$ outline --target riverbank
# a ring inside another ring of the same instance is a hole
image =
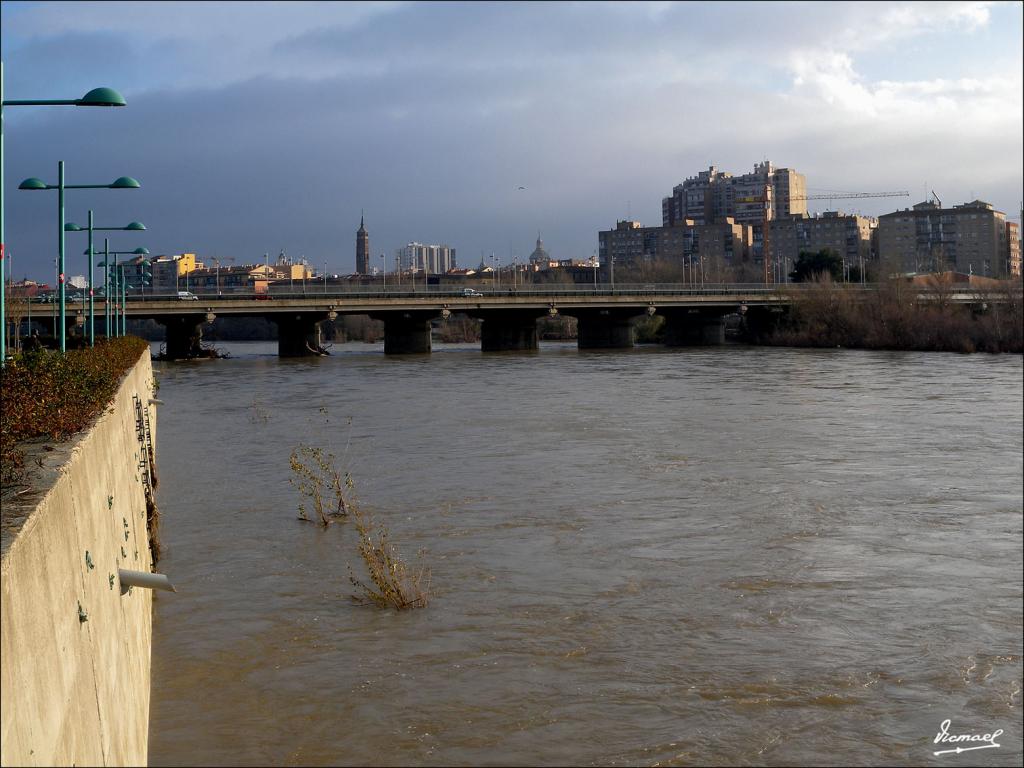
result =
[[[954,285],[937,291],[929,301],[919,301],[919,288],[903,281],[891,281],[879,285],[877,290],[866,295],[861,291],[850,291],[840,284],[821,282],[814,289],[794,292],[788,313],[778,316],[775,323],[759,326],[754,322],[746,322],[746,340],[772,346],[850,348],[880,350],[1024,353],[1024,316],[1020,284],[1009,284],[985,291],[976,291],[977,301],[967,304],[952,302]]]
[[[1,763],[5,765],[145,765],[148,751],[152,594],[148,589],[119,590],[119,569],[149,572],[153,564],[152,543],[155,509],[152,499],[156,415],[152,404],[154,378],[147,347],[132,340],[137,353],[127,372],[114,378],[114,390],[109,396],[93,393],[100,406],[74,438],[56,442],[49,434],[16,442],[25,464],[14,482],[4,481],[3,495],[0,624],[0,706],[3,733]],[[65,380],[59,391],[32,389],[42,411],[57,396],[82,403],[90,400],[87,376]],[[15,402],[12,371],[4,369],[4,412]],[[45,367],[58,370],[67,360],[53,359]]]

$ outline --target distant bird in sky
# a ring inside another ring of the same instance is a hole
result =
[[[520,186],[519,185],[518,190],[526,190],[526,187],[524,186]]]

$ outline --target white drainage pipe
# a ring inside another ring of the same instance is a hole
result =
[[[121,595],[127,593],[128,589],[133,586],[150,589],[156,589],[165,591],[176,592],[175,588],[169,581],[166,575],[129,570],[119,569],[118,572],[121,588]]]

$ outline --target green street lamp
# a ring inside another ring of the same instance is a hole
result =
[[[120,177],[110,184],[76,185],[65,184],[64,177],[64,161],[58,161],[58,185],[49,185],[35,177],[25,179],[18,187],[22,190],[58,190],[59,252],[59,266],[58,271],[60,315],[59,319],[60,327],[60,352],[66,352],[65,307],[66,294],[65,271],[65,259],[64,194],[65,189],[138,189],[141,185],[135,179],[125,176]]]
[[[93,258],[94,254],[93,243],[93,233],[98,230],[109,231],[143,231],[147,228],[140,222],[134,221],[123,227],[96,227],[93,222],[93,212],[90,208],[88,212],[88,226],[84,228],[74,223],[69,222],[64,225],[64,232],[79,231],[88,231],[88,249],[86,253],[88,257],[89,313],[89,334],[90,346],[94,346],[95,335],[94,330],[94,300],[93,277],[94,269]],[[105,278],[105,288],[108,283]],[[106,302],[106,289],[104,294]]]
[[[4,100],[3,95],[4,90],[3,79],[3,62],[0,60],[0,368],[6,364],[6,310],[5,303],[6,289],[4,253],[5,247],[4,187],[3,182],[5,175],[4,152],[4,127],[3,108],[10,106],[75,106],[98,107],[120,107],[126,105],[125,99],[114,89],[103,87],[90,90],[81,99],[63,100]],[[63,324],[62,327],[62,346],[63,350]],[[63,296],[63,284],[60,290]]]
[[[114,336],[125,335],[126,331],[126,311],[125,304],[126,300],[124,278],[124,266],[117,263],[117,255],[149,255],[150,251],[143,246],[130,251],[109,251],[108,240],[104,240],[104,261],[99,264],[105,268],[105,307],[109,307],[109,291],[113,290],[115,297],[115,303],[112,313],[108,311],[105,317],[105,331],[108,339],[110,335],[110,327],[113,322],[115,329]],[[147,275],[151,276],[150,272],[144,270],[143,277],[144,282]],[[120,318],[117,305],[120,298]],[[150,262],[143,260],[143,264],[148,267]],[[110,262],[110,256],[114,257],[113,263]]]

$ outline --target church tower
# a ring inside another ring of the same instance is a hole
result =
[[[369,236],[364,224],[364,218],[361,212],[361,217],[360,226],[356,234],[356,245],[355,272],[359,274],[369,274]]]

